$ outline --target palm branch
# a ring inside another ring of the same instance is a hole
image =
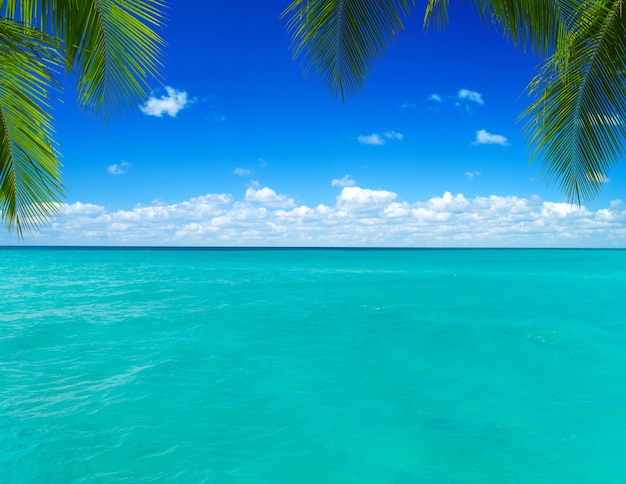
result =
[[[10,228],[16,227],[20,235],[50,219],[57,211],[62,192],[58,154],[52,140],[51,92],[55,89],[58,71],[63,69],[76,80],[78,105],[87,112],[106,116],[134,108],[150,89],[149,81],[158,76],[160,52],[164,43],[155,31],[162,23],[163,0],[0,0],[0,52],[2,56],[0,89],[0,207],[3,222]]]
[[[15,225],[21,236],[23,228],[29,230],[50,218],[56,211],[56,204],[60,199],[61,188],[58,155],[52,143],[52,118],[48,101],[49,93],[55,84],[51,70],[59,47],[52,37],[43,35],[38,31],[6,21],[0,21],[0,209],[3,220],[11,230]]]
[[[304,56],[307,62],[307,71],[311,69],[317,74],[323,76],[334,96],[343,98],[356,92],[363,86],[373,62],[382,56],[389,44],[403,29],[403,18],[409,14],[414,0],[295,0],[289,6],[282,15],[289,18],[287,25],[292,34],[294,57]]]
[[[531,157],[542,161],[544,174],[548,180],[557,182],[570,199],[580,204],[596,195],[607,179],[611,167],[623,158],[626,133],[626,29],[622,0],[592,1],[587,0],[580,3],[573,13],[575,20],[566,39],[544,63],[529,86],[529,92],[537,97],[523,114],[527,119],[526,129],[532,146]]]
[[[483,20],[498,26],[517,46],[548,57],[529,86],[528,92],[536,98],[523,114],[528,120],[526,127],[531,147],[531,161],[540,159],[546,179],[558,181],[570,200],[580,203],[596,194],[606,178],[610,167],[622,158],[626,124],[626,31],[623,14],[624,0],[473,0],[474,4]],[[402,29],[402,18],[410,13],[413,3],[396,0],[365,1],[333,0],[294,0],[285,12],[289,17],[288,27],[293,37],[294,57],[305,57],[307,66],[323,76],[335,96],[344,98],[362,87],[373,64]],[[424,20],[424,27],[442,27],[447,23],[449,0],[428,0]]]

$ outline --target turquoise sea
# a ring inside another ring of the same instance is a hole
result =
[[[233,249],[93,249],[1,248],[0,263],[0,483],[46,482],[379,483],[625,482],[626,471],[626,250],[431,250]]]

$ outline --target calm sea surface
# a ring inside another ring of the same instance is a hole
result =
[[[626,482],[626,251],[578,250],[105,250],[0,248],[0,482],[168,482],[247,483],[266,482],[373,483]]]

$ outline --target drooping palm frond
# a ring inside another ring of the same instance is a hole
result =
[[[149,82],[158,75],[160,54],[163,42],[155,30],[162,24],[163,0],[0,0],[0,216],[10,231],[14,226],[20,235],[46,222],[56,213],[61,198],[60,163],[52,139],[52,118],[49,96],[56,83],[52,70],[65,70],[76,78],[79,105],[90,113],[117,113],[126,108],[135,108],[150,89]]]
[[[301,56],[305,58],[307,67],[323,77],[335,97],[344,98],[353,94],[363,86],[373,62],[385,52],[390,42],[394,40],[403,29],[403,18],[410,14],[411,8],[415,3],[411,0],[294,0],[282,15],[288,17],[288,30],[292,33],[294,58]]]
[[[507,38],[511,39],[516,46],[525,50],[528,46],[533,53],[544,54],[551,52],[567,33],[569,27],[574,21],[571,14],[574,7],[581,2],[575,0],[472,0],[481,18],[488,23],[500,27]],[[449,0],[428,0],[424,18],[424,27],[444,28],[448,21]]]
[[[150,80],[159,76],[161,51],[164,43],[156,31],[163,23],[164,0],[6,0],[7,12],[15,19],[46,32],[51,32],[63,42],[66,70],[77,78],[78,102],[81,107],[92,113],[118,113],[127,108],[135,108],[150,90]]]
[[[526,127],[533,150],[531,156],[542,161],[546,178],[558,182],[571,200],[580,203],[596,195],[606,180],[611,167],[623,157],[626,134],[626,27],[623,0],[583,0],[576,11],[576,22],[571,29],[568,39],[543,65],[540,71],[529,86],[529,93],[539,96],[524,113],[528,120]]]
[[[0,209],[2,220],[10,229],[16,226],[19,236],[48,220],[56,213],[56,204],[60,199],[61,188],[58,157],[52,141],[52,118],[47,96],[55,84],[51,70],[60,46],[54,39],[38,31],[6,21],[0,21]]]

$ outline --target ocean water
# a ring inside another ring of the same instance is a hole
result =
[[[42,482],[373,483],[625,482],[626,469],[626,250],[259,250],[53,249],[3,248],[0,257],[0,483]]]

